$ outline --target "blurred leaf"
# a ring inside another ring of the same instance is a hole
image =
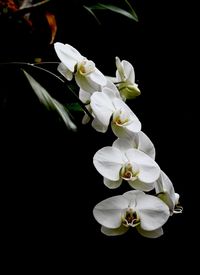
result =
[[[31,3],[34,2],[30,0],[27,0],[23,1],[23,2],[19,8],[18,13],[25,14],[30,12],[35,9],[42,7],[42,6],[47,4],[52,0],[44,0],[34,4]]]
[[[57,112],[61,117],[65,124],[69,129],[74,131],[77,129],[76,125],[72,122],[67,111],[65,107],[50,95],[35,79],[24,70],[23,71],[29,82],[32,88],[42,104],[44,104],[48,110],[52,110],[57,111]]]
[[[84,5],[82,6],[94,17],[98,24],[101,24],[99,20],[95,14],[92,10],[92,8],[90,7],[88,7]]]
[[[125,2],[128,6],[130,9],[130,13],[131,13],[134,18],[135,16],[135,21],[138,22],[138,17],[135,11],[132,6],[128,1],[129,0],[125,0]]]
[[[44,72],[47,73],[63,83],[66,88],[72,93],[75,98],[76,98],[77,102],[85,113],[91,118],[93,118],[93,117],[88,110],[85,105],[79,98],[79,97],[75,91],[76,91],[77,87],[78,86],[72,83],[68,83],[66,84],[65,80],[64,80],[52,72],[46,69],[39,66],[37,65],[39,64],[26,64],[25,62],[26,65],[33,66],[31,67]],[[48,63],[48,64],[53,63],[51,62],[43,62],[43,64]],[[54,63],[58,63],[60,62],[52,62]],[[68,109],[69,111],[69,108]]]
[[[51,45],[54,41],[56,35],[57,29],[57,25],[55,15],[49,12],[46,12],[45,15],[51,31],[51,39],[50,43]]]
[[[26,8],[32,6],[32,4],[33,0],[24,0],[19,3],[20,4],[19,7],[21,9]]]
[[[87,7],[89,6],[84,6],[84,8],[88,10],[95,18],[98,22],[100,22],[99,21],[96,16],[92,10],[109,10],[111,11],[122,15],[137,22],[138,22],[138,17],[131,5],[127,0],[125,0],[125,2],[128,6],[128,11],[116,6],[108,4],[96,3],[98,4]]]
[[[83,108],[81,107],[79,103],[69,103],[71,104],[67,104],[66,106],[68,110],[70,110],[78,112],[83,112]]]

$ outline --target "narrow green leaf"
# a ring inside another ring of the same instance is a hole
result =
[[[77,129],[76,125],[72,122],[67,111],[65,107],[50,95],[35,79],[24,70],[23,71],[31,86],[37,96],[42,104],[44,104],[48,110],[53,110],[57,112],[60,116],[64,122],[67,127],[71,130],[75,131]]]
[[[83,6],[95,19],[100,26],[101,24],[101,23],[97,17],[94,12],[93,12],[91,7],[88,7],[84,5]]]
[[[123,9],[113,5],[107,4],[98,3],[98,4],[90,6],[91,7],[84,6],[95,18],[99,23],[99,21],[96,16],[93,12],[92,10],[109,10],[111,11],[122,15],[137,22],[138,22],[138,17],[131,5],[127,0],[125,0],[125,3],[128,5],[129,11]]]
[[[138,18],[136,17],[131,13],[125,10],[113,5],[103,4],[99,4],[101,7],[111,11],[125,16],[129,18],[130,19],[137,21],[138,21]]]
[[[135,17],[135,21],[139,22],[138,21],[138,17],[132,6],[128,1],[129,0],[125,0],[125,2],[128,6],[130,9],[132,16]]]

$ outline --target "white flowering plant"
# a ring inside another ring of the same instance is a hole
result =
[[[83,124],[90,124],[97,132],[106,134],[109,127],[113,133],[113,138],[106,147],[101,148],[94,154],[93,161],[94,166],[98,172],[102,177],[102,184],[104,184],[105,188],[116,189],[123,184],[128,190],[124,194],[107,198],[100,202],[94,207],[93,212],[94,217],[101,226],[101,232],[108,236],[113,236],[125,234],[130,228],[136,228],[137,232],[143,236],[149,238],[155,238],[160,237],[163,233],[163,226],[174,213],[182,213],[182,208],[179,203],[179,194],[175,193],[174,186],[168,177],[161,169],[155,160],[156,152],[154,145],[147,135],[142,130],[142,124],[137,116],[128,105],[127,101],[135,98],[141,94],[140,90],[138,86],[135,82],[135,72],[133,66],[126,60],[115,59],[116,65],[115,77],[106,76],[98,69],[93,61],[89,60],[71,45],[58,42],[53,44],[59,61],[57,69],[61,76],[47,71],[52,77],[55,77],[67,84],[69,89],[76,96],[78,107],[84,111],[82,119]],[[30,74],[25,71],[24,72],[33,89],[40,100],[47,107],[56,111],[70,130],[76,131],[77,127],[72,119],[69,108],[61,103],[50,95]],[[69,85],[74,78],[78,93],[74,91],[73,87]],[[40,70],[45,70],[39,66],[33,65]],[[78,108],[76,104],[72,109]]]

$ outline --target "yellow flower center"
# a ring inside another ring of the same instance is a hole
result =
[[[130,163],[125,164],[123,167],[122,167],[120,172],[121,176],[124,180],[132,180],[132,181],[137,179],[139,173],[139,169],[135,166],[134,168]]]
[[[129,114],[128,114],[125,112],[121,110],[117,110],[113,115],[113,121],[117,126],[121,126],[126,125],[130,122],[130,119]]]
[[[94,62],[89,60],[85,58],[78,64],[77,71],[82,75],[87,75],[93,72],[94,72],[95,68],[95,64]]]

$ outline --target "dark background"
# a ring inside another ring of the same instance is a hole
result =
[[[133,229],[125,235],[114,238],[108,238],[100,233],[100,227],[92,216],[92,208],[100,201],[107,197],[127,191],[125,185],[114,191],[106,189],[101,178],[92,165],[92,157],[97,150],[112,143],[115,137],[109,132],[103,135],[95,132],[90,126],[81,126],[81,117],[75,114],[79,128],[77,133],[69,132],[54,112],[49,112],[40,104],[20,70],[22,66],[1,64],[1,98],[1,173],[3,229],[5,233],[1,236],[6,244],[4,254],[17,260],[15,264],[20,267],[23,261],[30,262],[29,268],[34,268],[38,262],[50,266],[64,266],[66,272],[69,267],[80,268],[93,274],[106,268],[112,271],[119,265],[126,272],[157,266],[158,262],[167,267],[171,262],[178,270],[180,259],[187,259],[192,252],[192,248],[195,243],[197,231],[193,229],[196,204],[194,197],[196,178],[193,172],[195,164],[195,143],[197,139],[195,133],[194,95],[192,67],[191,62],[194,57],[192,35],[194,19],[189,6],[179,1],[157,1],[130,1],[138,14],[139,22],[137,23],[119,15],[100,10],[97,14],[102,24],[98,25],[94,18],[81,6],[95,1],[61,1],[53,1],[47,8],[56,15],[58,29],[55,41],[71,44],[83,54],[94,61],[99,69],[106,75],[113,75],[115,71],[114,57],[118,56],[132,63],[136,72],[136,80],[142,92],[141,96],[129,104],[142,122],[143,130],[151,139],[155,145],[157,154],[156,159],[161,168],[170,178],[181,197],[180,201],[184,208],[183,214],[172,216],[164,227],[165,234],[161,238],[153,240],[140,237]],[[53,45],[49,45],[50,33],[43,17],[44,9],[32,15],[34,28],[18,22],[17,18],[2,18],[0,28],[1,32],[0,59],[2,63],[11,61],[32,62],[39,56],[44,61],[58,61],[53,49]],[[64,103],[68,100],[73,103],[74,98],[66,92],[60,83],[47,75],[26,69],[41,82],[51,94]],[[186,266],[189,262],[182,260],[181,265]],[[46,68],[56,71],[56,67],[47,66]],[[112,1],[121,4],[122,1]]]

